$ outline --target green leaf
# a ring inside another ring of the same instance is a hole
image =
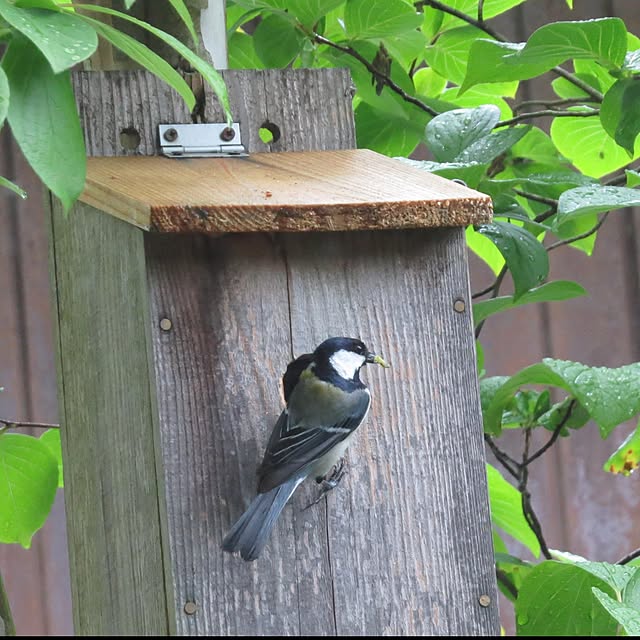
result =
[[[95,31],[85,23],[77,16],[67,12],[57,12],[40,9],[18,8],[7,0],[0,0],[0,16],[32,42],[47,59],[54,73],[59,73],[70,68],[93,54],[97,47],[97,37]]]
[[[593,100],[588,93],[567,79],[563,77],[559,77],[552,81],[552,87],[557,96],[562,99],[568,99],[579,98],[588,102]],[[600,86],[598,80],[593,76],[582,74],[573,74],[577,77],[588,84],[594,89],[600,91]]]
[[[479,378],[482,378],[486,372],[484,368],[484,351],[481,343],[476,339],[476,361]]]
[[[627,179],[627,184],[626,186],[631,188],[640,185],[640,175],[637,171],[631,170],[625,170],[625,174]]]
[[[622,599],[623,604],[631,607],[640,612],[640,568],[627,564],[626,566],[634,568],[635,571],[624,588]]]
[[[428,67],[423,67],[414,73],[413,78],[415,89],[417,93],[428,97],[437,97],[446,88],[447,80],[438,74],[432,69]]]
[[[201,74],[213,90],[225,113],[228,122],[232,123],[232,117],[227,90],[223,80],[218,71],[194,53],[185,45],[169,34],[145,22],[127,14],[97,5],[78,4],[74,7],[109,15],[120,18],[132,23],[156,36],[177,52],[192,66]]]
[[[439,37],[436,42],[425,49],[424,56],[430,67],[451,82],[458,84],[462,84],[466,74],[467,65],[469,60],[469,52],[472,45],[478,37],[482,37],[484,33],[479,28],[468,26],[448,30]]]
[[[607,460],[603,466],[603,470],[616,474],[620,473],[623,475],[628,476],[637,469],[640,463],[640,423],[635,430],[629,435],[612,455]]]
[[[510,579],[517,591],[521,588],[523,581],[529,574],[533,568],[532,564],[524,561],[507,553],[495,551],[496,568],[506,574]],[[516,601],[513,596],[506,588],[505,590],[499,580],[498,585],[505,596],[514,603]]]
[[[508,150],[516,143],[527,134],[531,127],[529,126],[516,126],[495,131],[467,147],[455,160],[465,162],[470,162],[489,163],[500,155]]]
[[[498,470],[491,465],[486,464],[492,521],[494,525],[526,546],[536,558],[540,555],[540,547],[538,541],[528,524],[522,511],[521,493],[504,479]]]
[[[426,141],[436,160],[440,162],[455,161],[462,153],[466,149],[474,143],[489,135],[500,118],[500,110],[493,105],[486,105],[475,109],[458,109],[446,112],[435,117],[427,125],[425,131]]]
[[[523,49],[507,61],[519,65],[523,63],[538,64],[545,64],[548,70],[570,59],[593,59],[603,66],[610,68],[620,67],[624,62],[626,51],[627,30],[623,21],[618,18],[602,18],[593,20],[550,23],[539,28],[531,35]]]
[[[286,5],[289,12],[303,24],[309,27],[313,27],[318,20],[334,9],[345,3],[344,0],[287,0]]]
[[[522,228],[509,223],[496,220],[491,223],[478,226],[477,231],[492,241],[502,254],[513,279],[515,288],[514,302],[525,293],[545,280],[549,271],[549,260],[547,251],[534,235]]]
[[[260,69],[264,67],[263,62],[259,59],[255,50],[253,37],[240,31],[236,31],[228,38],[228,47],[229,69]]]
[[[415,130],[408,116],[396,116],[378,110],[367,103],[363,102],[359,104],[355,111],[356,134],[359,147],[365,147],[389,156],[409,156],[419,143],[421,138],[421,132]]]
[[[509,380],[509,376],[493,376],[489,377],[486,377],[480,380],[480,394],[481,406],[483,413],[489,408],[497,391]],[[491,434],[494,435],[499,435],[499,432]]]
[[[569,435],[568,430],[572,429],[576,430],[582,428],[590,419],[589,413],[573,398],[569,397],[560,402],[555,404],[545,413],[538,417],[538,424],[551,432],[555,431],[560,423],[564,425],[560,433],[561,436]],[[568,415],[568,413],[571,407],[571,411]]]
[[[473,87],[461,95],[459,87],[451,87],[443,92],[438,99],[457,105],[455,107],[471,109],[486,105],[493,105],[499,108],[501,119],[507,120],[513,116],[510,106],[502,96],[511,92],[510,86],[518,83],[497,83],[493,84],[484,84]],[[500,91],[493,91],[494,87]]]
[[[368,39],[381,39],[393,35],[406,33],[421,27],[423,16],[417,13],[413,6],[402,0],[347,0],[345,7],[344,20],[346,31],[351,38]]]
[[[632,636],[640,636],[640,611],[620,603],[609,595],[596,587],[592,587],[592,591],[600,603],[613,619],[613,621],[619,623],[623,628],[627,635]]]
[[[54,75],[46,60],[29,40],[16,36],[11,42],[1,63],[9,81],[11,93],[8,120],[16,140],[28,162],[44,183],[61,201],[67,211],[83,190],[86,172],[86,160],[84,142],[68,71]]]
[[[593,587],[600,588],[606,593],[612,593],[612,589],[603,581],[576,565],[550,561],[546,561],[534,567],[523,581],[515,607],[518,636],[600,636],[615,635],[617,624],[601,611],[591,596]]]
[[[48,429],[40,436],[39,440],[47,446],[49,450],[56,460],[58,468],[58,482],[57,486],[60,488],[64,488],[63,475],[63,466],[61,446],[60,433],[60,429]]]
[[[570,561],[586,571],[607,583],[616,593],[622,593],[630,580],[637,571],[637,568],[633,567],[612,564],[605,562],[595,562],[589,561],[579,556],[571,556]]]
[[[267,68],[284,68],[301,52],[304,41],[304,36],[294,25],[291,21],[277,14],[272,14],[263,19],[257,27],[253,35],[255,50],[258,56]]]
[[[58,481],[58,468],[56,460],[45,444],[30,436],[4,433],[0,437],[0,543],[18,543],[26,548],[30,547],[32,536],[44,523],[53,503]]]
[[[492,432],[499,428],[503,410],[515,391],[525,384],[537,384],[558,387],[567,390],[588,411],[592,419],[598,424],[602,437],[606,438],[615,427],[640,412],[640,396],[637,392],[640,385],[640,362],[614,369],[603,367],[589,367],[581,363],[545,358],[542,363],[533,365],[522,370],[513,376],[495,394],[491,404],[485,413],[485,431]]]
[[[406,158],[398,157],[397,159],[409,164],[415,167],[449,179],[458,179],[464,181],[466,185],[475,189],[487,170],[487,165],[473,162],[471,163],[458,163],[454,162],[448,163],[442,163],[427,161],[418,161]]]
[[[527,304],[542,302],[560,301],[567,300],[587,295],[586,290],[576,282],[559,280],[546,283],[525,293],[515,300],[513,296],[503,296],[474,303],[473,307],[474,325],[478,324],[487,318],[499,312]]]
[[[0,176],[0,186],[8,189],[12,191],[25,200],[27,197],[27,193],[20,187],[8,179],[4,177]]]
[[[606,93],[603,100],[600,113],[600,119],[603,127],[608,134],[612,138],[631,155],[633,155],[636,138],[640,132],[640,82],[634,79],[625,78],[617,81]]]
[[[187,28],[194,44],[197,44],[199,41],[191,15],[183,0],[169,0],[169,2]]]
[[[133,60],[151,72],[167,84],[175,89],[181,96],[189,109],[193,110],[195,103],[195,98],[191,89],[180,74],[168,63],[145,45],[125,33],[114,28],[107,24],[85,16],[84,20],[92,24],[98,34],[107,40]]]
[[[632,189],[626,187],[604,186],[595,183],[594,185],[579,187],[565,191],[560,197],[558,203],[558,211],[554,221],[554,227],[559,227],[567,221],[585,215],[601,213],[617,209],[640,206],[640,190]]]
[[[504,260],[501,254],[492,242],[476,231],[472,226],[468,226],[466,230],[466,242],[469,249],[475,253],[491,270],[496,277],[504,266]]]
[[[622,67],[623,70],[631,73],[636,74],[640,73],[640,49],[635,49],[637,50],[627,52],[624,63]]]
[[[628,153],[617,144],[606,132],[603,128],[599,118],[583,118],[564,117],[554,119],[550,129],[551,137],[559,152],[568,159],[584,174],[598,178],[614,171],[628,164],[630,159]],[[636,150],[635,157],[640,156],[640,142]]]
[[[523,48],[524,44],[498,42],[485,39],[478,39],[471,46],[466,74],[460,90],[462,92],[477,84],[516,81],[529,79],[540,75],[548,70],[548,66],[538,62],[524,62],[511,57]]]
[[[125,9],[129,10],[133,5],[136,1],[137,0],[124,0]]]

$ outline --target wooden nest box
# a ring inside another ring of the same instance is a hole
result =
[[[179,97],[146,72],[79,72],[73,79],[90,158],[86,191],[67,219],[55,198],[51,200],[52,267],[58,332],[59,373],[68,529],[76,633],[96,635],[492,635],[498,631],[497,601],[464,233],[464,225],[490,220],[490,199],[464,187],[355,146],[348,71],[329,69],[224,72],[235,118],[239,122],[248,157],[173,159],[158,156],[158,124],[192,122]],[[255,470],[281,405],[279,379],[292,357],[311,350],[328,336],[357,336],[392,363],[390,371],[368,369],[364,374],[373,396],[372,410],[349,448],[349,476],[328,499],[305,511],[317,488],[303,485],[285,509],[260,560],[250,564],[220,551],[221,538],[255,494]],[[223,122],[214,100],[206,96],[206,121]],[[269,146],[257,136],[261,125],[279,133]]]

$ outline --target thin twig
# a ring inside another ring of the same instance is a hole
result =
[[[505,263],[495,280],[491,288],[492,293],[489,299],[493,299],[497,297],[499,293],[502,283],[506,275],[508,269],[506,263]],[[486,320],[486,319],[480,322],[475,329],[475,338],[478,339]]]
[[[484,25],[484,0],[478,0],[477,19],[478,23],[482,25]]]
[[[524,121],[540,117],[545,117],[549,116],[554,117],[586,117],[599,116],[600,112],[599,109],[592,109],[588,111],[577,111],[561,110],[548,109],[544,110],[523,113],[510,119],[499,122],[496,126],[496,128],[512,125]]]
[[[553,445],[560,435],[563,428],[567,422],[576,404],[576,400],[574,398],[570,403],[563,418],[556,427],[552,435],[545,445],[544,445],[533,454],[527,458],[526,464],[528,465],[533,461],[540,457],[543,454]]]
[[[485,433],[484,436],[485,441],[489,446],[495,457],[514,478],[519,479],[520,475],[519,468],[520,467],[519,463],[512,458],[505,452],[498,447],[491,436]]]
[[[520,470],[520,479],[518,489],[521,494],[521,499],[523,514],[539,543],[542,553],[546,559],[553,559],[543,534],[541,526],[536,514],[531,503],[531,497],[527,488],[528,480],[529,449],[531,440],[531,426],[525,429],[525,441]]]
[[[548,108],[572,105],[577,104],[584,104],[584,99],[580,98],[565,98],[567,99],[550,100],[538,99],[534,99],[523,101],[512,106],[512,110],[517,113],[523,109],[528,107],[541,105]]]
[[[533,201],[549,205],[557,208],[558,201],[555,199],[549,198],[532,193],[523,191],[519,189],[512,190],[518,195],[527,199]]]
[[[640,557],[640,548],[633,551],[626,555],[614,564],[623,565],[627,564],[633,560]]]
[[[518,598],[518,591],[515,585],[506,572],[496,567],[496,575],[497,579],[506,589],[510,593],[514,600]]]
[[[0,418],[0,424],[6,429],[30,428],[53,429],[59,429],[60,425],[58,424],[35,422],[13,421],[5,419]]]
[[[562,246],[568,245],[574,242],[588,237],[597,232],[604,223],[608,216],[610,212],[605,212],[596,224],[589,230],[581,234],[562,240],[556,242],[551,244],[546,248],[547,252],[548,252]]]
[[[381,72],[370,62],[354,49],[351,47],[334,42],[314,32],[313,37],[316,43],[329,46],[349,55],[359,61],[371,73],[374,78],[382,83],[400,96],[404,100],[416,106],[425,112],[434,117],[440,114],[432,108],[419,99],[407,93],[387,75]]]

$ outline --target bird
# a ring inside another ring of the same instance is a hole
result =
[[[365,419],[371,403],[371,394],[360,378],[360,369],[367,364],[378,364],[385,368],[389,366],[382,357],[370,351],[359,338],[333,337],[324,341],[311,353],[303,354],[288,364],[282,379],[285,407],[274,426],[258,471],[257,494],[246,510],[231,528],[222,543],[222,549],[229,553],[239,552],[244,561],[253,561],[259,557],[282,510],[297,488],[309,476],[323,485],[321,496],[337,485],[343,474],[343,455],[355,431]]]

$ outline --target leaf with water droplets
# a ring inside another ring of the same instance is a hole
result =
[[[605,610],[609,613],[612,618],[614,623],[618,623],[621,625],[628,636],[640,636],[640,610],[630,607],[625,604],[619,602],[606,593],[596,587],[592,587],[592,592]]]
[[[559,227],[564,223],[575,218],[591,214],[596,214],[618,209],[640,206],[640,190],[625,187],[605,186],[596,184],[567,190],[560,197],[558,203],[558,212],[554,221],[554,227]]]
[[[473,109],[457,109],[445,112],[431,120],[427,125],[425,131],[426,141],[429,148],[438,162],[448,162],[455,161],[460,154],[471,145],[489,134],[500,119],[500,109],[494,105],[484,105]]]
[[[67,12],[49,10],[37,8],[20,8],[6,0],[0,0],[0,16],[15,29],[33,42],[47,59],[54,73],[59,73],[70,68],[79,62],[91,56],[97,48],[97,36],[95,31],[77,16]]]
[[[515,606],[518,636],[600,636],[615,635],[617,624],[598,604],[592,596],[592,588],[599,588],[605,593],[614,595],[613,589],[604,581],[577,565],[551,561],[545,561],[532,569],[523,581]]]
[[[514,302],[529,290],[541,284],[548,275],[549,267],[549,261],[548,254],[544,247],[533,234],[521,227],[506,222],[495,221],[491,223],[479,226],[477,231],[492,241],[503,256],[514,281],[515,293],[513,297]]]

